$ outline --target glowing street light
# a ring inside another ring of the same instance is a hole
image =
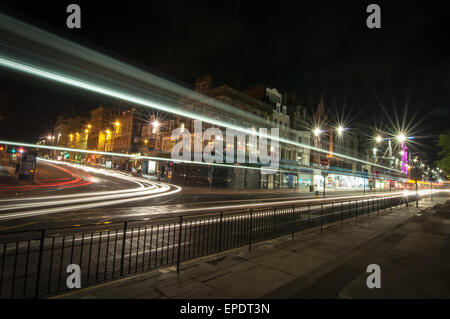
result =
[[[121,126],[120,125],[120,122],[118,121],[117,121],[113,124],[117,127]]]
[[[315,128],[314,131],[313,130],[315,136],[319,136],[321,132],[321,129],[319,128]]]
[[[153,128],[158,128],[160,125],[160,123],[156,120],[152,122],[152,125],[155,127]]]
[[[397,137],[398,142],[403,144],[405,142],[406,138],[406,136],[402,133],[400,133]]]
[[[343,133],[345,129],[343,128],[345,127],[339,126],[337,129],[338,135],[341,136],[342,136]]]
[[[379,143],[384,139],[379,135],[376,137],[376,142]]]

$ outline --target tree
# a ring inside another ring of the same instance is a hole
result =
[[[440,152],[439,150],[438,155],[440,158],[437,162],[438,167],[443,170],[443,172],[447,178],[450,178],[450,130],[448,130],[445,134],[441,134],[438,138],[437,146],[440,147]]]

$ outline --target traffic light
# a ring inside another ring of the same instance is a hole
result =
[[[64,156],[65,159],[68,159],[69,157],[69,153],[65,153]]]
[[[15,154],[16,153],[16,149],[12,148],[14,149],[11,149],[11,153]]]

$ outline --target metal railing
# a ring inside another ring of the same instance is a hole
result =
[[[289,235],[312,228],[323,229],[324,225],[335,223],[343,224],[346,219],[370,218],[372,214],[387,213],[388,208],[419,200],[415,197],[393,196],[373,197],[367,198],[355,198],[351,200],[331,200],[320,202],[271,206],[260,208],[198,215],[182,216],[174,218],[127,222],[66,228],[52,228],[30,231],[0,234],[0,298],[29,298],[46,296],[69,290],[66,281],[69,275],[66,271],[67,265],[78,264],[81,270],[81,287],[156,268],[176,265],[178,272],[181,262],[215,253],[248,245],[251,251],[252,244],[282,236]]]

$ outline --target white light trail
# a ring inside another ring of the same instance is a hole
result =
[[[134,181],[140,186],[133,189],[105,191],[90,193],[84,193],[42,197],[24,198],[19,201],[29,201],[33,200],[35,202],[19,203],[15,203],[8,205],[2,205],[0,211],[13,211],[15,212],[4,213],[0,215],[0,220],[8,220],[26,217],[43,215],[64,212],[109,206],[150,199],[159,197],[172,195],[181,191],[181,187],[174,185],[162,183],[157,183],[142,179],[126,176],[118,173],[115,177],[130,181]],[[82,168],[99,174],[104,173],[102,169],[87,167]],[[15,197],[10,199],[2,200],[2,202],[18,202]],[[27,210],[36,206],[47,207],[47,208],[34,210]],[[151,186],[143,186],[142,181],[150,185]],[[80,165],[67,164],[78,168]],[[24,211],[14,211],[16,210],[26,210]],[[57,207],[50,208],[52,205]],[[54,199],[51,201],[46,201],[50,199]]]
[[[278,140],[279,142],[304,148],[331,155],[374,166],[401,173],[401,170],[398,170],[345,155],[329,151],[283,138],[273,138],[269,135],[261,133],[225,122],[219,121],[212,118],[189,112],[174,107],[151,101],[147,99],[135,96],[113,89],[101,86],[74,78],[31,66],[15,61],[4,56],[0,56],[0,65],[14,70],[23,72],[47,79],[107,96],[116,98],[136,104],[169,113],[192,119],[200,120],[206,123],[212,124],[216,126],[232,129],[250,135],[255,135],[269,139]]]

